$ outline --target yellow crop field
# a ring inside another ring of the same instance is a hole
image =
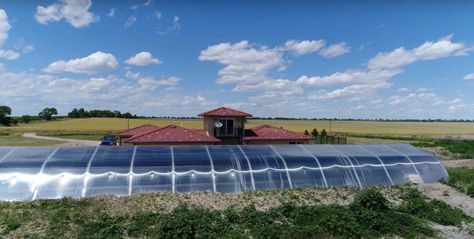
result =
[[[323,129],[338,133],[361,134],[394,135],[432,135],[436,136],[449,135],[474,135],[474,123],[446,122],[381,122],[359,121],[334,121],[296,120],[250,120],[246,123],[248,128],[263,124],[269,124],[281,127],[298,132],[302,132],[306,129],[310,130],[316,128],[320,131]],[[27,124],[23,124],[13,127],[0,127],[0,131],[23,132],[45,132],[49,133],[62,132],[89,133],[95,133],[112,132],[120,130],[127,129],[128,125],[127,119],[109,118],[90,118],[86,119],[71,119],[57,120],[49,122],[40,122]],[[202,120],[195,119],[191,120],[174,119],[130,119],[129,124],[130,128],[144,124],[153,124],[159,126],[164,126],[170,124],[174,124],[190,128],[202,128]]]

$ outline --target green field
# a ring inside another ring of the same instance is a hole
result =
[[[331,126],[329,121],[303,120],[248,120],[247,128],[263,124],[269,124],[286,128],[298,132],[302,132],[306,129],[310,130],[316,128],[319,130],[325,129],[329,132],[330,127],[333,133],[340,133],[356,135],[358,134],[365,135],[390,135],[413,136],[446,136],[469,135],[474,136],[474,123],[446,122],[383,122],[361,121],[332,121]],[[28,124],[23,124],[13,127],[0,127],[0,131],[23,132],[35,132],[58,133],[64,132],[87,133],[99,133],[112,132],[127,129],[128,125],[127,119],[113,118],[89,118],[85,119],[67,119],[48,122],[39,122]],[[133,127],[148,123],[160,126],[164,126],[170,124],[174,124],[190,128],[202,128],[202,120],[194,119],[196,120],[148,119],[130,119],[130,127]]]
[[[0,135],[0,146],[43,146],[54,145],[59,143],[61,142],[55,141],[44,140],[36,139],[31,139],[25,138],[20,135]]]

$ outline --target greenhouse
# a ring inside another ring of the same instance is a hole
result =
[[[236,192],[290,188],[313,187],[368,187],[374,185],[394,185],[408,182],[412,178],[416,178],[423,183],[432,183],[448,177],[446,170],[439,160],[427,153],[407,144],[368,145],[222,145],[176,146],[92,147],[0,147],[0,200],[15,201],[69,197],[78,198],[99,195],[111,195],[124,196],[152,192],[186,193],[203,191],[216,192]]]

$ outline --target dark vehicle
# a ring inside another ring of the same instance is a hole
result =
[[[101,144],[99,145],[104,146],[113,146],[117,145],[117,140],[116,136],[112,135],[104,135],[101,140]]]

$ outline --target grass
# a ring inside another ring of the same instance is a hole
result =
[[[351,136],[347,137],[347,143],[350,144],[363,144],[382,143],[409,143],[418,142],[416,141],[411,140],[395,139],[378,138],[372,137],[358,137]]]
[[[456,158],[459,158],[474,159],[474,140],[434,140],[430,142],[422,142],[414,143],[415,146],[430,147],[442,147],[450,152],[454,154],[456,154]]]
[[[320,130],[325,128],[328,132],[331,127],[333,132],[355,135],[360,134],[390,135],[414,136],[459,135],[474,134],[474,123],[448,122],[383,122],[361,121],[332,121],[331,126],[329,121],[303,120],[248,120],[247,126],[248,128],[263,124],[269,124],[286,128],[298,132],[304,132],[305,128],[310,131],[314,128]],[[72,132],[80,134],[83,133],[94,133],[101,134],[120,130],[127,129],[128,125],[127,119],[111,118],[89,118],[85,119],[62,119],[49,122],[36,122],[28,124],[21,124],[15,127],[0,127],[0,131],[27,132],[45,132],[68,133]],[[189,128],[202,128],[202,120],[196,119],[189,120],[157,119],[129,119],[130,127],[133,127],[148,123],[163,126],[170,124],[182,125]]]
[[[392,237],[415,238],[436,236],[436,231],[428,226],[430,221],[445,225],[459,226],[464,222],[469,222],[473,219],[442,202],[428,199],[415,189],[408,186],[401,186],[397,188],[374,188],[354,191],[354,197],[346,204],[325,204],[316,200],[315,196],[336,197],[344,190],[351,193],[353,189],[299,189],[256,192],[237,194],[220,194],[204,193],[179,195],[166,193],[117,198],[113,197],[86,198],[78,200],[66,198],[59,200],[40,200],[32,202],[0,202],[0,237],[15,238],[19,237],[42,238],[218,238],[369,238]],[[235,195],[245,199],[246,205],[232,204],[225,207],[218,207],[220,201],[233,202],[229,199],[235,199]],[[253,203],[264,200],[266,206],[270,206],[272,199],[282,197],[286,197],[284,202],[265,209]],[[191,198],[199,198],[203,201],[212,202],[202,204],[208,206],[199,206],[194,203],[182,201]],[[398,198],[399,204],[394,204],[385,195]],[[159,203],[175,203],[179,201],[175,207]],[[387,192],[396,193],[395,197]],[[298,197],[305,197],[302,202]]]
[[[449,185],[455,188],[459,191],[465,193],[470,196],[474,198],[474,168],[470,168],[464,167],[462,168],[448,168],[449,176],[449,180],[448,185]]]
[[[38,139],[33,139],[25,138],[20,135],[0,135],[0,146],[44,146],[55,145],[59,143],[61,143],[57,141],[44,140]]]
[[[392,237],[417,238],[426,236],[431,237],[436,236],[436,231],[428,226],[430,221],[445,225],[459,226],[463,222],[469,222],[473,219],[442,202],[432,201],[421,195],[419,191],[402,186],[398,189],[384,189],[374,188],[354,191],[353,199],[347,204],[325,204],[315,200],[314,195],[332,195],[339,198],[337,194],[346,189],[305,189],[281,190],[235,194],[246,199],[247,205],[229,205],[225,207],[213,206],[206,202],[207,207],[184,202],[180,199],[196,197],[219,204],[234,197],[234,194],[220,194],[204,193],[183,195],[167,194],[151,194],[120,198],[112,197],[86,198],[78,200],[66,198],[59,200],[40,200],[32,202],[0,202],[0,237],[61,238],[201,238],[366,238]],[[267,206],[273,204],[265,199],[283,197],[287,197],[285,202],[263,209],[256,206],[252,201],[264,200]],[[401,195],[395,196],[401,200],[401,205],[392,204],[386,197],[387,190]],[[179,203],[174,206],[165,205],[155,208],[155,203]],[[304,204],[297,199],[304,196]]]

